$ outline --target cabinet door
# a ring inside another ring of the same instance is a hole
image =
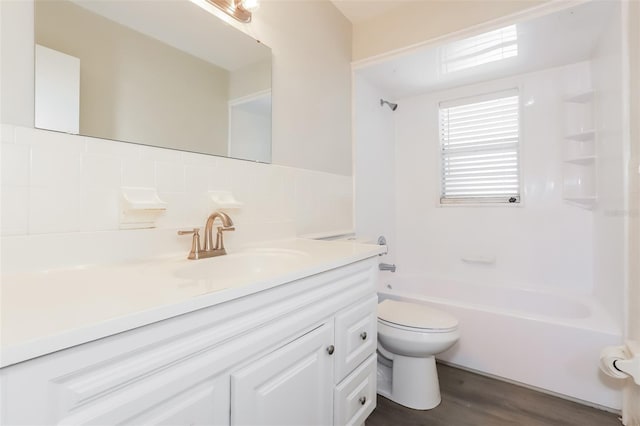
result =
[[[333,343],[333,323],[325,323],[246,367],[231,375],[231,425],[271,425],[275,426],[326,425],[332,424],[333,400],[333,355],[327,350]]]

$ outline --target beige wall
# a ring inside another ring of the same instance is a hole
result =
[[[57,1],[37,1],[35,9],[36,43],[81,58],[80,134],[105,138],[222,155],[226,155],[228,111],[227,104],[229,75],[227,71],[90,12],[69,2]]]
[[[409,1],[403,2],[401,7],[396,8],[383,15],[355,24],[353,30],[353,60],[355,61],[383,54],[424,42],[431,39],[511,14],[519,12],[546,2],[545,0],[429,0],[427,1]]]
[[[34,120],[34,37],[32,23],[34,6],[32,1],[0,1],[0,115],[0,122],[26,126],[33,126]]]
[[[243,24],[227,19],[229,23],[271,47],[273,54],[273,125],[272,162],[277,164],[346,175],[352,174],[351,114],[351,23],[328,0],[268,0],[262,2],[251,24]],[[212,5],[211,12],[224,18]]]
[[[229,92],[229,99],[232,100],[251,95],[271,89],[271,61],[267,60],[249,65],[245,67],[235,70],[230,73]]]

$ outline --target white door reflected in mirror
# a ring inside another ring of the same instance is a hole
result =
[[[80,59],[40,45],[35,45],[35,127],[42,128],[73,134],[79,134],[80,112]]]
[[[270,142],[271,128],[271,91],[269,90],[237,99],[229,102],[229,156],[233,158],[249,159],[261,162],[270,162],[271,156],[271,146]]]

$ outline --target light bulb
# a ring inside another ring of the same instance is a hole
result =
[[[260,6],[259,0],[242,0],[241,2],[242,8],[250,12],[253,12],[257,10]]]

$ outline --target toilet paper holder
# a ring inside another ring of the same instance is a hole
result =
[[[600,366],[603,372],[612,377],[624,379],[624,378],[631,377],[637,385],[640,385],[640,353],[632,349],[632,343],[625,346],[612,346],[606,347],[602,350],[600,359],[601,363]]]

